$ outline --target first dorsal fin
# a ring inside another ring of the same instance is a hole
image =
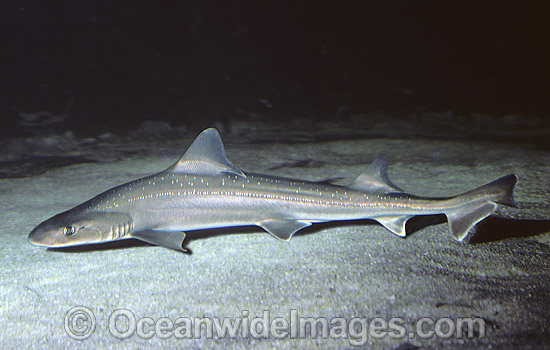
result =
[[[208,128],[200,133],[177,163],[167,170],[176,173],[198,175],[207,175],[212,176],[221,173],[231,173],[239,176],[246,177],[240,169],[231,164],[227,158],[222,140],[218,131],[214,128]]]
[[[349,187],[359,191],[373,193],[383,193],[402,192],[404,191],[391,182],[387,174],[387,159],[385,155],[381,155],[375,160],[372,163],[362,174],[358,176],[355,180]]]

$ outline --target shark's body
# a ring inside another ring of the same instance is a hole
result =
[[[70,210],[57,215],[40,224],[28,236],[32,244],[50,247],[60,247],[134,238],[172,249],[181,250],[186,230],[249,225],[257,225],[281,240],[289,240],[295,232],[314,223],[339,220],[374,219],[398,236],[406,236],[405,224],[412,216],[443,214],[447,216],[451,233],[458,240],[462,241],[472,227],[495,211],[497,203],[513,206],[513,189],[517,180],[516,175],[509,175],[459,196],[446,198],[423,198],[407,194],[390,182],[386,173],[387,163],[385,157],[379,157],[348,187],[279,178],[264,175],[245,173],[231,164],[227,159],[219,133],[211,128],[201,133],[178,162],[162,172],[115,187]]]

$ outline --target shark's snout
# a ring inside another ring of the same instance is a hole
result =
[[[51,240],[48,239],[47,233],[39,226],[32,230],[29,235],[28,238],[29,242],[34,245],[39,246],[46,246],[51,245]]]
[[[63,234],[65,225],[71,221],[65,220],[66,213],[61,213],[41,223],[30,232],[28,238],[29,242],[34,245],[39,246],[55,247],[66,246],[69,242],[68,238]]]

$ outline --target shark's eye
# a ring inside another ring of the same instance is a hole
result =
[[[68,226],[63,228],[63,233],[65,236],[69,236],[73,235],[76,231],[76,228],[73,226]]]

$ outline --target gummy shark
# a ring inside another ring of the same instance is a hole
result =
[[[211,228],[256,225],[280,240],[288,241],[298,231],[314,223],[345,220],[373,219],[398,236],[406,237],[406,221],[414,216],[446,214],[450,232],[456,240],[463,241],[472,227],[495,211],[498,204],[514,207],[513,192],[518,177],[511,174],[460,195],[446,198],[427,198],[407,194],[391,182],[387,175],[387,161],[385,156],[380,156],[347,187],[243,172],[228,161],[220,135],[216,129],[210,128],[200,133],[182,157],[174,165],[159,173],[120,185],[98,195],[74,208],[54,216],[38,225],[29,235],[30,244],[48,247],[63,247],[98,243],[133,238],[170,249],[185,251],[183,244],[186,235],[184,231]]]

